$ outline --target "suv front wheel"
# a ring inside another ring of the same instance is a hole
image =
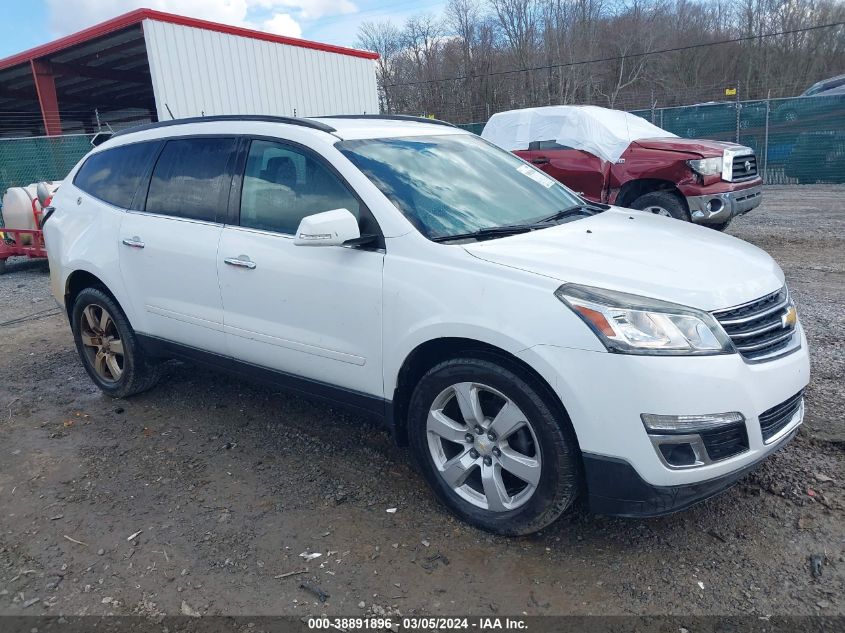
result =
[[[117,398],[127,397],[147,390],[154,386],[159,377],[159,364],[147,358],[139,346],[133,330],[121,308],[114,299],[100,289],[91,287],[83,289],[75,299],[72,312],[71,324],[76,347],[85,369],[97,386],[108,395]]]
[[[577,443],[568,421],[559,419],[554,409],[533,385],[509,369],[491,361],[474,358],[460,358],[440,363],[423,376],[412,395],[408,419],[411,446],[426,479],[442,502],[459,517],[483,529],[503,535],[527,534],[544,528],[561,515],[577,498],[580,480]]]

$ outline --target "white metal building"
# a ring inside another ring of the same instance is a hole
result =
[[[0,136],[54,135],[95,131],[98,121],[116,124],[220,114],[265,114],[297,116],[362,113],[379,113],[375,69],[376,53],[264,33],[142,8],[66,37],[0,61]]]

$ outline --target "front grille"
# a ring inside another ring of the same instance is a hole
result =
[[[767,410],[758,416],[759,421],[764,442],[766,442],[774,436],[788,424],[801,406],[803,399],[803,390],[802,390],[787,400]]]
[[[713,312],[713,316],[717,319],[731,339],[738,352],[747,360],[758,362],[772,359],[789,352],[794,348],[792,344],[797,320],[789,321],[785,318],[793,307],[785,287],[778,291],[754,301],[735,307]]]
[[[733,157],[732,168],[732,181],[743,181],[755,178],[758,174],[757,163],[757,159],[755,154],[746,154]]]
[[[711,461],[718,461],[734,456],[749,449],[748,440],[745,421],[731,426],[699,432]]]

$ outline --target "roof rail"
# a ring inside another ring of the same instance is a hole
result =
[[[341,115],[328,115],[312,118],[317,119],[327,118],[340,119],[362,119],[385,120],[392,120],[424,123],[454,127],[458,127],[448,122],[437,119],[407,115],[387,115],[365,114],[345,114]]]
[[[216,115],[212,116],[193,117],[156,122],[123,129],[115,133],[114,137],[132,133],[176,125],[223,121],[255,121],[279,123],[302,126],[329,133],[336,132],[335,128],[316,120],[306,118],[263,115]]]

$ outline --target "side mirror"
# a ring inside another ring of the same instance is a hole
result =
[[[37,183],[36,190],[36,196],[42,209],[49,206],[52,196],[52,194],[48,187],[44,181]]]
[[[357,219],[345,207],[304,217],[301,221],[295,235],[294,244],[298,246],[340,246],[351,240],[356,240],[361,237]]]

